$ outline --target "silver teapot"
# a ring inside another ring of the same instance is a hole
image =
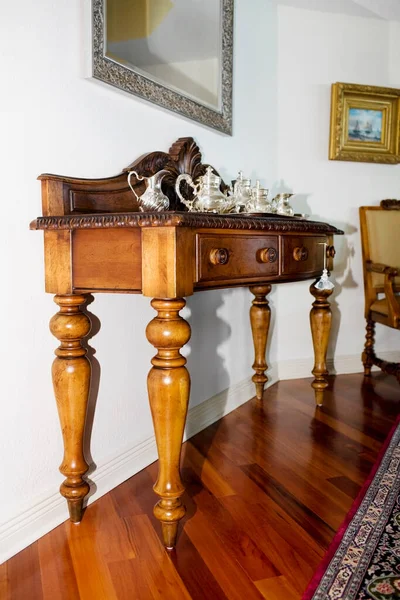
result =
[[[221,178],[213,172],[212,167],[208,166],[204,175],[199,177],[195,184],[190,175],[185,173],[178,176],[175,187],[176,193],[183,204],[188,207],[189,211],[194,212],[203,212],[224,213],[229,212],[233,209],[235,205],[233,197],[228,197],[220,190]],[[183,197],[180,190],[181,181],[186,181],[189,186],[194,190],[194,200],[189,200]]]
[[[140,211],[144,212],[163,211],[168,209],[169,205],[169,199],[162,191],[161,186],[162,180],[165,175],[169,173],[167,170],[161,170],[150,177],[141,176],[136,172],[131,170],[128,174],[128,183],[131,189],[138,201]],[[133,174],[138,181],[146,180],[146,191],[139,197],[131,183],[131,178]]]

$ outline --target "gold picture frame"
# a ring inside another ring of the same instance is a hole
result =
[[[343,83],[337,82],[332,85],[329,160],[336,160],[396,164],[400,162],[399,145],[400,111],[400,89]]]

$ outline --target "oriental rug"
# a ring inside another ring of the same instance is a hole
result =
[[[400,600],[400,418],[398,418],[383,447],[372,471],[344,522],[337,533],[326,555],[303,596],[303,600]]]

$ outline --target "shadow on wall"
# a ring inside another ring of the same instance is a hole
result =
[[[329,219],[329,223],[344,232],[344,236],[336,236],[334,242],[336,253],[334,264],[334,269],[332,276],[335,286],[334,291],[330,299],[332,314],[332,326],[329,340],[328,353],[328,357],[334,357],[336,349],[341,318],[340,309],[338,299],[344,289],[357,288],[359,285],[353,275],[353,266],[355,254],[355,247],[353,242],[349,238],[359,230],[356,227],[346,222],[338,221]],[[290,202],[295,214],[300,214],[308,217],[313,220],[326,222],[326,216],[313,213],[309,200],[312,194],[308,193],[296,193],[291,186],[282,178],[271,186],[271,199],[278,193],[294,193],[294,195]]]
[[[355,254],[354,244],[348,237],[359,231],[356,227],[348,223],[339,221],[333,221],[329,219],[330,224],[345,232],[343,236],[336,236],[334,242],[336,253],[334,263],[334,270],[332,276],[333,281],[335,285],[334,291],[330,299],[332,314],[332,325],[328,348],[328,357],[335,357],[341,318],[341,314],[338,301],[337,300],[344,289],[358,288],[358,284],[354,278],[352,266]],[[316,214],[315,219],[323,221],[325,219]]]
[[[188,360],[187,366],[191,375],[191,386],[190,405],[195,406],[216,394],[219,390],[229,388],[230,380],[223,356],[218,351],[218,347],[230,338],[232,330],[230,324],[218,316],[218,311],[225,303],[225,298],[233,292],[214,290],[197,293],[187,298],[187,307],[191,313],[184,318],[190,323],[192,334],[191,338],[184,350]]]
[[[290,202],[295,214],[299,214],[309,216],[312,212],[310,207],[308,203],[308,198],[312,195],[308,193],[298,193],[294,192],[292,186],[286,183],[285,180],[282,179],[272,184],[270,192],[270,198],[273,199],[277,194],[284,193],[290,193],[294,194],[292,199],[291,197]]]
[[[341,318],[339,304],[337,300],[344,289],[354,288],[358,287],[358,283],[354,280],[352,265],[355,254],[354,243],[348,238],[359,230],[356,227],[346,222],[337,221],[329,219],[329,223],[344,232],[344,236],[336,236],[334,242],[336,252],[332,277],[335,285],[334,291],[330,298],[330,302],[332,313],[332,325],[328,348],[328,357],[334,357],[335,356]],[[314,213],[309,203],[310,193],[298,193],[294,192],[292,187],[285,180],[281,179],[273,184],[271,191],[271,197],[273,197],[278,193],[294,193],[291,203],[295,214],[300,214],[305,215],[313,220],[325,222],[327,216],[322,216]]]

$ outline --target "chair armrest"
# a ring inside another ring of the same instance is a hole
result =
[[[390,266],[379,263],[372,263],[372,261],[366,261],[366,270],[370,272],[373,272],[391,276],[392,277],[398,276],[399,272],[399,269],[394,267],[390,267]]]
[[[366,267],[367,271],[372,272],[379,273],[384,275],[384,291],[388,305],[388,315],[391,327],[399,328],[400,324],[400,303],[394,292],[394,279],[399,273],[399,269],[378,263],[372,263],[372,261],[366,261]]]

